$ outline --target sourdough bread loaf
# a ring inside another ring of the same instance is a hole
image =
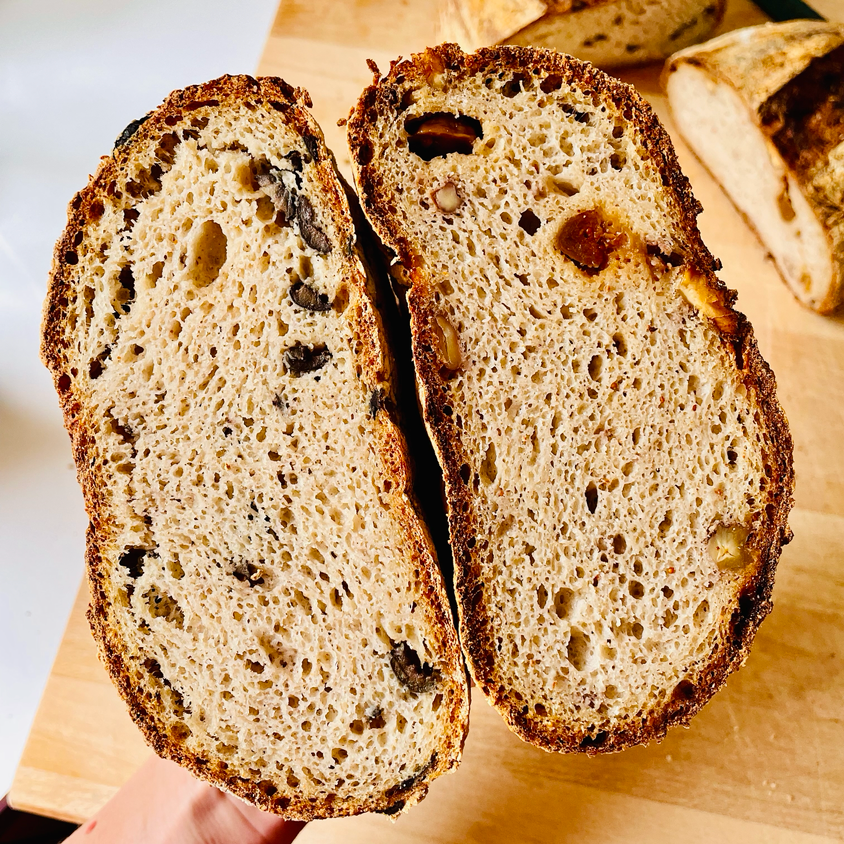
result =
[[[822,314],[838,309],[844,298],[844,25],[815,21],[794,21],[739,30],[674,55],[666,66],[665,81],[672,112],[681,134],[751,225],[773,257],[782,276],[799,301]]]
[[[726,0],[531,0],[524,2],[509,0],[441,0],[441,39],[458,42],[465,51],[502,42],[518,45],[551,48],[592,62],[600,67],[616,67],[663,59],[675,51],[705,39],[713,32],[723,17]]]
[[[57,246],[43,324],[43,356],[55,379],[90,517],[87,545],[91,626],[109,672],[150,745],[200,777],[267,810],[302,819],[378,811],[395,814],[423,797],[431,780],[457,765],[467,727],[468,693],[459,647],[429,537],[410,494],[406,447],[394,413],[392,364],[344,193],[304,92],[278,80],[235,76],[173,93],[157,110],[129,126],[89,183],[71,202],[68,225]]]
[[[770,608],[774,569],[788,531],[793,479],[790,435],[775,393],[774,377],[758,351],[751,327],[713,271],[717,264],[702,242],[695,221],[700,208],[679,168],[670,141],[648,105],[630,88],[582,62],[547,51],[502,46],[466,55],[448,44],[399,62],[367,88],[349,119],[348,134],[362,207],[394,258],[393,275],[406,300],[423,413],[444,470],[463,648],[476,683],[519,736],[549,750],[611,751],[662,736],[670,725],[687,723],[746,657],[758,626]]]

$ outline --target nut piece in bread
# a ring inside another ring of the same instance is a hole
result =
[[[394,257],[407,303],[423,414],[443,466],[464,652],[477,685],[521,737],[549,750],[612,751],[662,736],[670,725],[687,723],[746,657],[757,628],[770,607],[773,577],[792,501],[791,441],[771,372],[760,355],[747,319],[732,307],[734,295],[719,281],[695,223],[699,208],[680,169],[668,137],[648,105],[629,87],[582,62],[549,51],[501,46],[467,55],[447,44],[396,64],[364,92],[347,125],[363,210]],[[432,120],[441,128],[436,146],[418,140]],[[445,208],[432,199],[448,184],[458,197]]]
[[[823,314],[837,309],[844,299],[844,25],[814,21],[795,21],[759,26],[733,32],[673,56],[666,66],[665,83],[674,119],[684,139],[716,179],[772,255],[784,280],[800,302]]]
[[[71,202],[67,227],[57,246],[44,319],[43,357],[55,378],[91,520],[87,542],[91,626],[108,670],[151,746],[204,779],[270,811],[298,820],[379,811],[394,815],[423,797],[431,780],[457,765],[467,727],[468,691],[457,639],[428,533],[410,496],[406,446],[394,415],[392,365],[346,199],[306,93],[279,80],[234,76],[172,93],[159,109],[127,128],[90,182]]]
[[[518,45],[551,48],[591,62],[601,67],[615,67],[639,64],[664,58],[677,50],[700,41],[711,35],[723,17],[727,0],[533,0],[523,3],[506,0],[440,0],[440,34],[442,39],[456,41],[463,49],[471,51],[480,47],[505,42]]]

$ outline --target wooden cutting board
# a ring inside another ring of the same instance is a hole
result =
[[[312,823],[298,839],[303,842],[649,842],[805,843],[844,840],[844,317],[820,318],[794,302],[763,250],[720,190],[674,133],[680,161],[706,211],[699,220],[706,243],[723,261],[722,279],[740,292],[739,306],[753,321],[762,351],[777,374],[780,398],[792,425],[798,482],[792,524],[796,540],[784,550],[776,583],[774,612],[763,625],[747,664],[686,729],[673,730],[662,744],[601,758],[550,755],[518,741],[480,696],[475,696],[463,764],[457,772],[433,783],[428,798],[395,824],[381,815]],[[9,797],[15,807],[79,822],[96,811],[149,754],[100,665],[84,618],[87,590],[83,584]],[[348,177],[349,167],[342,130],[335,126],[371,77],[364,60],[372,57],[383,70],[392,59],[435,42],[436,6],[423,0],[285,0],[280,6],[258,72],[278,75],[311,91],[315,114]],[[658,67],[623,74],[649,99],[671,132],[673,128],[658,83]],[[765,17],[745,0],[732,0],[724,29],[761,22]]]

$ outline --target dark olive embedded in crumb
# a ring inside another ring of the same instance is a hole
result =
[[[103,372],[105,363],[109,359],[111,352],[111,346],[107,344],[103,351],[95,358],[90,361],[89,366],[89,377],[93,380],[97,379]]]
[[[287,222],[291,222],[296,218],[297,206],[298,174],[293,170],[284,170],[272,167],[268,172],[261,172],[256,175],[257,183],[271,199],[277,210],[281,212]]]
[[[411,789],[425,778],[431,770],[435,768],[438,757],[435,751],[426,763],[413,774],[404,780],[388,789],[386,793],[389,798],[407,791]]]
[[[439,681],[439,674],[432,666],[421,662],[416,652],[405,642],[400,642],[394,646],[390,653],[390,666],[397,679],[413,693],[420,694],[432,691],[437,685]]]
[[[114,143],[114,149],[118,149],[127,143],[144,123],[148,120],[150,115],[146,115],[130,122],[121,133]]]
[[[301,173],[303,169],[303,164],[301,152],[294,150],[285,155],[284,158],[289,161],[292,166],[294,171]]]
[[[404,807],[405,805],[405,800],[400,800],[388,807],[380,811],[380,813],[388,816],[399,813]]]
[[[388,406],[389,397],[386,391],[382,388],[376,388],[371,394],[369,402],[369,414],[372,418],[376,417],[379,410]]]
[[[408,144],[410,151],[426,161],[453,153],[472,154],[475,140],[483,137],[481,122],[472,117],[445,113],[434,113],[408,119],[404,125],[408,135]]]
[[[319,144],[318,140],[315,136],[306,133],[302,137],[306,148],[313,162],[318,163],[320,159],[319,150]]]
[[[310,347],[299,343],[285,351],[284,358],[284,363],[288,372],[297,377],[318,370],[328,363],[332,355],[325,345]]]
[[[297,206],[297,215],[301,236],[306,243],[318,252],[326,254],[330,252],[332,247],[331,242],[327,236],[316,224],[314,210],[308,198],[300,195]]]
[[[580,268],[588,272],[595,272],[604,269],[608,263],[610,254],[624,242],[624,235],[614,230],[612,226],[599,210],[593,209],[575,215],[564,223],[556,239],[557,248]]]
[[[330,310],[333,305],[326,294],[319,293],[306,283],[300,280],[294,283],[291,287],[289,293],[291,300],[298,306],[309,311],[322,312]]]
[[[119,559],[118,564],[127,569],[129,577],[133,579],[138,579],[143,573],[145,555],[148,553],[147,549],[139,548],[129,548]]]

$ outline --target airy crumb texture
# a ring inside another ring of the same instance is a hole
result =
[[[306,110],[308,95],[279,80],[241,76],[175,92],[157,111],[129,126],[88,186],[72,200],[67,228],[57,247],[44,321],[43,353],[59,391],[90,516],[87,555],[92,592],[91,625],[111,674],[151,745],[201,777],[269,810],[300,819],[379,811],[394,814],[423,798],[430,780],[457,765],[467,727],[469,690],[431,541],[409,497],[408,456],[392,410],[391,366],[346,199],[319,129]]]
[[[394,276],[405,291],[425,418],[444,468],[464,651],[476,682],[520,736],[548,749],[602,752],[661,737],[670,724],[687,722],[744,660],[758,625],[769,610],[775,564],[789,533],[786,522],[792,500],[791,440],[770,370],[759,355],[748,321],[731,307],[734,297],[713,274],[714,260],[700,240],[695,220],[698,210],[666,134],[647,105],[633,90],[586,64],[546,51],[496,47],[468,56],[447,44],[398,64],[365,91],[349,122],[349,136],[364,210],[395,257]]]
[[[555,0],[514,3],[510,0],[441,0],[441,32],[444,39],[454,39],[466,50],[505,41],[511,44],[555,49],[603,67],[627,66],[663,59],[675,51],[705,39],[716,29],[724,14],[727,0]]]
[[[784,280],[800,302],[821,313],[830,313],[844,302],[844,79],[844,26],[822,21],[793,21],[738,30],[673,56],[667,64],[664,79],[675,121],[685,140],[724,189],[772,255]]]

